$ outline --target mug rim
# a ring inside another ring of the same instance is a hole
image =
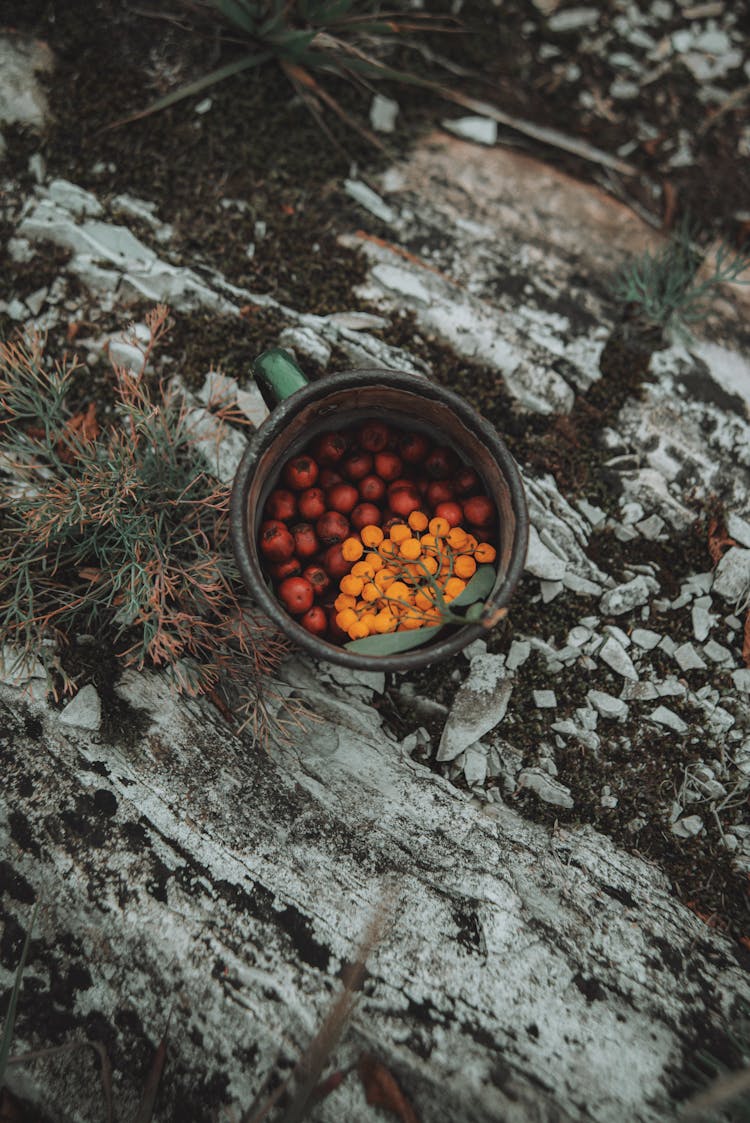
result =
[[[289,417],[308,405],[335,391],[376,384],[418,393],[446,405],[481,438],[498,464],[508,488],[515,524],[510,561],[499,588],[485,601],[496,612],[506,606],[522,574],[526,558],[529,528],[528,510],[519,468],[498,432],[463,398],[423,375],[386,368],[368,367],[328,374],[308,384],[277,404],[253,434],[235,475],[230,502],[230,537],[241,577],[257,603],[284,634],[318,658],[353,669],[399,672],[419,669],[457,654],[474,640],[486,635],[489,629],[479,622],[456,628],[447,636],[410,651],[386,655],[366,655],[354,653],[312,635],[291,617],[267,588],[262,572],[250,557],[247,494],[259,459],[285,428]]]

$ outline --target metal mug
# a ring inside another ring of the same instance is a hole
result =
[[[231,538],[240,573],[256,603],[289,638],[316,657],[350,668],[399,672],[414,670],[451,657],[480,636],[507,614],[507,604],[523,570],[526,556],[529,522],[522,481],[517,466],[497,431],[459,396],[418,374],[375,368],[339,372],[309,383],[289,353],[277,348],[259,356],[252,371],[271,413],[254,433],[236,473],[231,499]],[[434,640],[422,647],[402,653],[376,656],[359,654],[310,634],[286,612],[264,576],[258,551],[258,533],[268,495],[278,484],[285,462],[302,451],[318,433],[345,428],[375,417],[399,428],[423,432],[438,444],[451,446],[478,473],[498,510],[497,578],[480,617],[464,626],[446,626]]]

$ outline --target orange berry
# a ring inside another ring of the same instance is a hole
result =
[[[368,627],[368,634],[372,634],[375,630],[375,622],[377,618],[376,612],[370,607],[360,618],[360,622],[364,624]]]
[[[467,554],[471,554],[475,552],[478,545],[478,541],[474,535],[468,534],[462,552]]]
[[[400,556],[408,560],[415,560],[421,556],[421,547],[419,541],[413,538],[408,538],[400,543]]]
[[[334,600],[334,606],[338,613],[348,608],[354,608],[356,604],[356,597],[342,593]]]
[[[422,627],[424,623],[424,619],[421,613],[417,614],[406,612],[400,621],[400,630],[413,630],[417,628]]]
[[[419,590],[416,595],[414,600],[415,606],[423,612],[434,607],[434,594],[432,589],[428,588]]]
[[[374,583],[378,590],[384,592],[396,579],[396,573],[389,567],[384,567],[374,576]]]
[[[384,540],[384,534],[381,528],[373,523],[362,528],[360,532],[361,541],[368,547],[377,547]]]
[[[493,562],[496,557],[496,549],[487,543],[479,543],[474,552],[474,556],[477,562],[481,564],[485,564]]]
[[[420,560],[422,566],[433,576],[437,571],[439,566],[438,560],[433,556],[423,556]]]
[[[437,545],[434,535],[430,534],[422,534],[420,541],[423,550],[427,549],[434,550]]]
[[[449,532],[447,536],[447,542],[452,549],[462,552],[466,544],[468,536],[466,532],[461,527],[453,527]]]
[[[374,570],[369,560],[362,560],[355,563],[351,571],[351,576],[365,578],[373,576]]]
[[[454,567],[454,573],[458,578],[467,579],[473,576],[477,569],[476,561],[471,557],[467,555],[461,555],[455,560]]]
[[[364,638],[370,634],[368,625],[361,620],[355,620],[347,630],[349,637],[353,640]]]
[[[392,632],[396,629],[398,621],[389,608],[385,607],[374,617],[374,631],[381,634]]]
[[[381,595],[381,591],[374,581],[365,585],[362,590],[362,597],[364,601],[371,603],[377,600]]]
[[[408,524],[411,529],[418,532],[426,530],[429,522],[428,517],[422,512],[418,510],[412,512],[408,517]]]
[[[341,579],[340,586],[342,593],[356,597],[362,593],[364,582],[362,577],[347,575]]]
[[[385,564],[384,560],[378,553],[372,552],[367,557],[367,564],[369,564],[373,573],[377,573]]]
[[[353,608],[347,608],[342,611],[338,612],[336,618],[336,623],[341,630],[347,632],[352,625],[357,622],[357,618],[356,613]]]
[[[436,538],[443,538],[447,536],[451,529],[451,525],[446,518],[435,517],[429,521],[429,532]]]
[[[396,542],[390,539],[384,539],[379,546],[379,552],[382,557],[394,557],[397,552],[397,546]]]
[[[412,537],[411,530],[406,524],[396,524],[390,528],[390,536],[391,542],[399,544]]]
[[[357,538],[351,537],[344,540],[341,547],[343,556],[346,561],[355,562],[362,557],[364,550],[362,542]]]
[[[456,597],[466,589],[466,582],[457,577],[451,577],[445,584],[443,588],[443,595],[452,599]]]
[[[386,598],[393,600],[408,600],[409,596],[409,590],[403,581],[396,580],[389,584],[386,593]]]

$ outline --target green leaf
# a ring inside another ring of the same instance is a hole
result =
[[[317,31],[289,31],[269,39],[277,50],[282,51],[294,58],[300,57],[310,44],[317,34]]]
[[[2,1037],[0,1041],[0,1089],[3,1085],[13,1035],[17,1004],[33,929],[35,923],[39,905],[37,903],[34,909],[23,947],[21,957],[16,972],[14,984],[6,1016]]]
[[[451,603],[451,609],[472,604],[479,600],[484,600],[491,593],[495,583],[497,575],[493,566],[486,564],[480,565],[466,587]]]
[[[349,642],[344,645],[346,649],[358,654],[375,655],[387,655],[400,653],[422,645],[434,638],[442,630],[442,625],[437,625],[416,629],[369,636]]]
[[[465,617],[467,621],[475,622],[481,618],[484,610],[484,603],[476,602],[469,606],[465,614]]]
[[[220,11],[226,20],[251,35],[255,35],[257,31],[257,16],[249,5],[243,0],[216,0]]]

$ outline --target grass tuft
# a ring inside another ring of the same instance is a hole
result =
[[[168,309],[160,305],[146,318],[150,334],[137,373],[114,365],[114,419],[101,425],[93,402],[75,414],[69,407],[77,361],[49,362],[39,337],[0,346],[0,468],[5,469],[6,483],[0,494],[0,644],[9,645],[16,660],[29,664],[40,658],[50,667],[50,649],[58,651],[80,632],[110,644],[125,666],[162,668],[183,693],[230,698],[235,713],[238,692],[257,734],[268,733],[278,701],[269,682],[288,645],[270,623],[238,596],[239,579],[229,545],[229,488],[213,478],[196,443],[195,424],[182,391],[161,382],[156,390],[145,373],[153,352],[168,329]],[[58,660],[54,664],[63,693],[74,685]]]

